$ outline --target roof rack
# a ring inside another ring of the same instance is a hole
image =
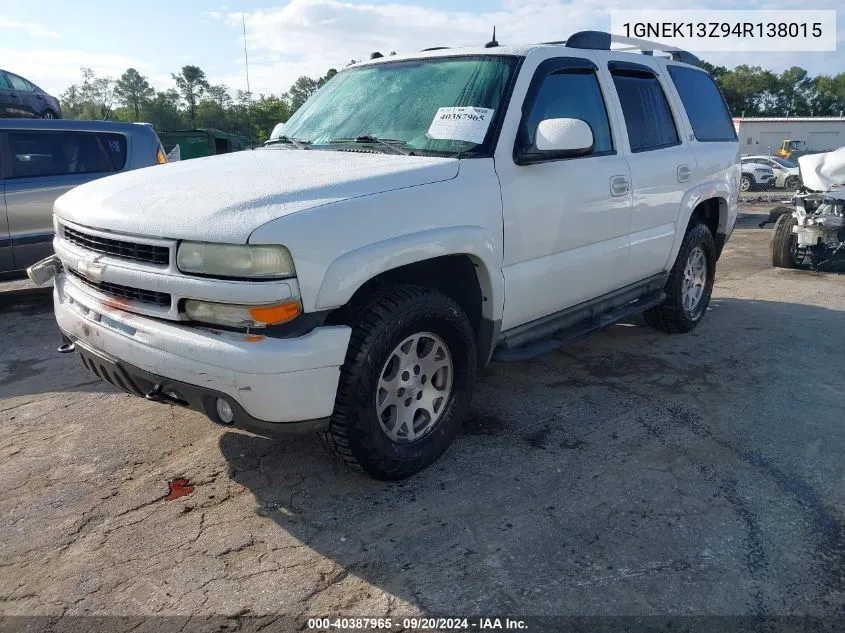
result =
[[[597,50],[611,50],[611,44],[618,44],[624,46],[613,50],[626,51],[633,51],[637,50],[646,55],[653,55],[654,51],[669,53],[674,61],[700,66],[700,59],[687,51],[679,48],[642,39],[621,36],[601,31],[581,31],[573,34],[565,41],[548,42],[544,44],[564,44],[566,47]]]
[[[449,49],[451,47],[445,46],[437,46],[433,47],[425,48],[420,52],[423,52],[441,50]]]

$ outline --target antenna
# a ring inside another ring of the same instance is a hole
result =
[[[242,24],[244,44],[244,50],[246,74],[247,102],[248,126],[249,124],[248,136],[250,145],[253,145],[252,138],[252,133],[253,131],[251,117],[251,95],[249,77],[247,43],[245,21],[245,15],[242,11]]]
[[[493,28],[493,33],[492,40],[485,44],[485,48],[490,48],[497,47],[500,45],[499,44],[496,40],[496,29],[495,24]]]

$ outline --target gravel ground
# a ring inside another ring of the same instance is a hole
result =
[[[0,292],[0,615],[233,615],[249,614],[399,616],[418,614],[618,615],[845,615],[845,355],[845,285],[842,274],[772,269],[767,261],[770,230],[756,227],[766,214],[750,213],[742,219],[719,264],[711,309],[703,324],[691,335],[665,336],[635,322],[617,326],[530,364],[493,365],[481,375],[467,429],[441,460],[420,475],[401,483],[381,483],[348,471],[329,459],[309,436],[277,442],[215,426],[202,416],[122,394],[88,374],[74,356],[54,353],[59,341],[47,294]],[[191,493],[169,501],[169,480],[189,478]]]

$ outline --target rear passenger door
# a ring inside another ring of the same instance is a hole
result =
[[[126,138],[120,134],[94,132],[27,130],[9,130],[4,137],[8,164],[5,193],[9,230],[16,269],[24,269],[52,252],[53,225],[52,216],[53,203],[59,196],[78,185],[120,171],[125,163],[127,152]]]
[[[611,58],[607,68],[616,89],[618,107],[626,130],[624,144],[631,175],[631,184],[633,195],[633,208],[630,232],[630,255],[627,271],[631,281],[644,279],[664,271],[674,243],[677,221],[683,196],[695,181],[696,164],[692,152],[683,141],[680,119],[669,99],[662,75],[652,66]]]

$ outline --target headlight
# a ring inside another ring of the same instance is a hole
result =
[[[181,242],[177,254],[177,267],[184,272],[223,277],[246,278],[283,278],[295,276],[293,261],[288,249],[282,246],[270,245],[236,245],[205,243]]]
[[[185,313],[191,320],[205,323],[237,327],[263,327],[267,325],[282,324],[295,318],[301,313],[301,307],[299,301],[288,301],[284,303],[275,305],[255,306],[228,304],[191,300],[186,300],[184,306]]]

